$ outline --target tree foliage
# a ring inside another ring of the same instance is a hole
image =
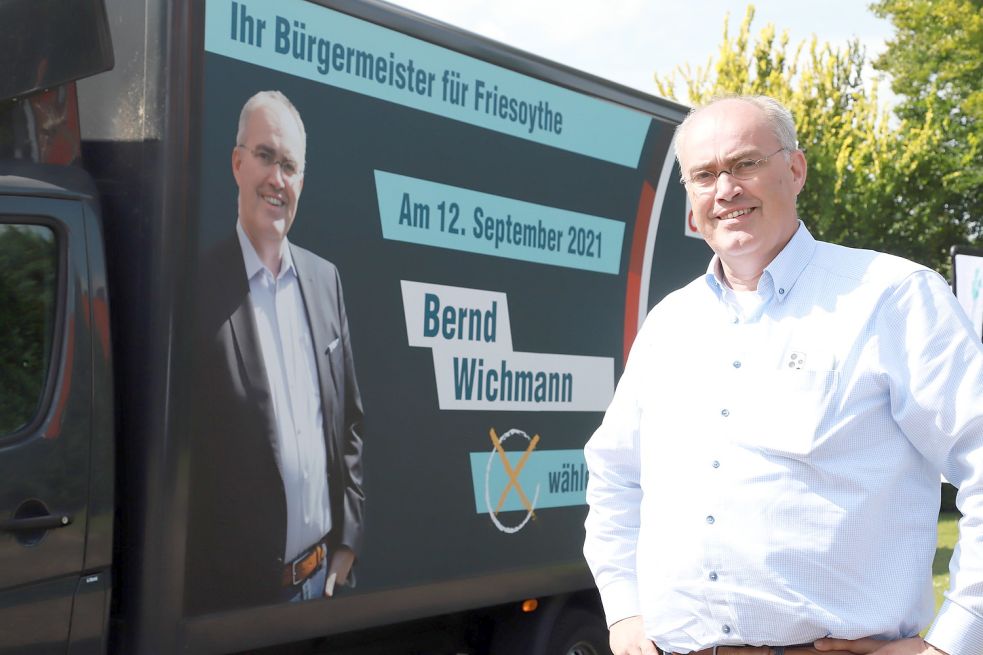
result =
[[[891,20],[896,30],[895,37],[888,41],[888,50],[874,61],[873,66],[892,75],[892,90],[902,98],[895,111],[899,117],[910,122],[924,123],[929,112],[946,117],[946,137],[940,145],[941,151],[937,161],[937,181],[950,204],[946,209],[949,213],[975,220],[975,234],[980,235],[980,223],[983,219],[983,0],[881,0],[870,6],[876,15]]]
[[[945,146],[952,138],[952,116],[929,102],[923,112],[899,115],[894,119],[878,105],[878,81],[864,82],[865,53],[856,39],[840,50],[819,42],[815,37],[790,51],[787,31],[777,36],[774,25],[766,25],[753,41],[750,32],[755,10],[750,4],[737,34],[731,37],[727,16],[716,62],[711,58],[705,66],[680,68],[665,77],[655,75],[658,88],[663,95],[674,99],[677,75],[683,80],[689,102],[697,106],[720,94],[765,94],[777,98],[793,111],[800,145],[809,160],[807,183],[798,200],[799,214],[818,238],[847,245],[891,252],[947,271],[949,247],[981,236],[979,216],[966,213],[955,185],[940,184],[940,176],[952,172],[952,151]]]
[[[50,359],[51,333],[53,323],[56,261],[51,230],[39,227],[0,225],[0,334],[4,335],[0,343],[0,436],[18,429],[32,418],[40,400]]]

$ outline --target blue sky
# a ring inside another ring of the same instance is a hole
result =
[[[710,55],[714,56],[721,41],[725,14],[730,11],[730,31],[734,34],[744,16],[747,3],[718,0],[688,0],[669,2],[662,0],[395,0],[395,4],[521,49],[652,94],[657,93],[652,77],[654,72],[666,74],[679,64],[704,65]],[[889,21],[874,17],[863,0],[824,0],[820,3],[791,0],[756,0],[752,31],[754,35],[768,23],[773,23],[779,32],[788,28],[791,47],[815,34],[820,40],[843,46],[851,38],[859,38],[870,57],[882,52],[893,31]],[[889,89],[886,83],[881,86],[883,97]]]

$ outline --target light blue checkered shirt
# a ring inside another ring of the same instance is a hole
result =
[[[641,329],[607,415],[585,449],[589,469],[587,536],[584,551],[600,590],[609,622],[641,614],[649,637],[663,649],[685,653],[718,644],[785,645],[806,643],[823,636],[897,638],[916,634],[933,620],[932,563],[935,552],[940,473],[959,487],[960,539],[951,562],[951,587],[926,639],[952,655],[983,653],[983,347],[945,281],[934,272],[900,258],[818,242],[803,226],[764,273],[758,286],[761,303],[741,303],[720,280],[715,257],[708,273],[655,306]]]

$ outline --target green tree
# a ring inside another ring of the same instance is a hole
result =
[[[665,77],[655,76],[660,93],[674,99],[677,75],[683,79],[689,103],[699,105],[716,95],[732,93],[772,95],[787,105],[794,114],[800,146],[806,153],[809,164],[808,180],[798,202],[800,215],[817,237],[833,242],[896,253],[943,271],[947,270],[949,246],[967,241],[975,232],[969,216],[948,211],[937,177],[949,154],[944,148],[952,118],[931,108],[920,115],[891,121],[888,113],[879,109],[877,79],[867,86],[863,77],[866,54],[856,40],[837,50],[813,37],[789,53],[787,31],[778,36],[773,25],[765,25],[752,44],[751,29],[755,9],[749,5],[736,37],[729,34],[729,16],[725,18],[723,38],[715,64],[712,58],[704,66],[679,68]]]
[[[40,400],[49,363],[54,317],[54,299],[57,264],[53,233],[47,227],[0,225],[0,335],[4,335],[0,342],[0,436],[19,429],[32,418]]]
[[[891,74],[893,91],[902,98],[894,111],[902,120],[923,124],[929,112],[946,117],[946,138],[940,144],[941,151],[935,162],[937,194],[944,203],[943,211],[955,219],[968,221],[972,236],[980,238],[983,218],[983,0],[879,0],[870,7],[877,16],[890,19],[896,30],[895,37],[889,41],[887,50],[873,63],[876,68]]]

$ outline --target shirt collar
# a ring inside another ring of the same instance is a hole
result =
[[[816,246],[816,241],[800,219],[799,226],[790,241],[765,269],[759,282],[759,291],[770,290],[771,294],[781,302],[786,298],[800,275],[813,256]],[[714,254],[707,269],[705,280],[719,300],[728,288],[724,280],[721,262],[718,255]]]
[[[242,226],[241,221],[237,221],[236,229],[243,257],[247,279],[251,280],[259,271],[266,271],[272,276],[272,272],[262,263],[253,245],[246,234]],[[281,244],[281,257],[280,278],[289,273],[297,276],[288,241],[285,237]]]
[[[800,219],[798,229],[785,247],[765,269],[765,273],[771,278],[774,296],[780,302],[784,301],[805,268],[812,258],[816,249],[816,241]]]

